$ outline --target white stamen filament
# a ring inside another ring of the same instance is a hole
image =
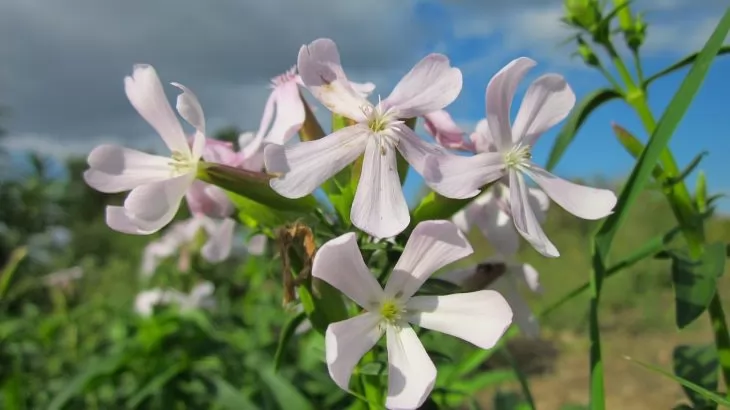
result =
[[[531,146],[518,144],[512,148],[506,153],[504,155],[504,160],[507,167],[512,168],[519,168],[523,167],[528,160],[532,158],[531,151]]]

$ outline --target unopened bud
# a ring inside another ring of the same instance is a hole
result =
[[[599,65],[599,61],[597,57],[590,46],[585,42],[581,36],[577,38],[578,47],[577,54],[581,56],[585,63],[590,66],[596,67]]]
[[[624,32],[625,37],[627,45],[634,51],[638,50],[645,41],[647,25],[643,19],[641,14],[638,14],[633,22],[631,29]]]
[[[564,4],[566,15],[565,19],[570,24],[590,31],[601,19],[600,5],[594,0],[565,0]]]

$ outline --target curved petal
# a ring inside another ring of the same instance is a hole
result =
[[[205,134],[206,125],[204,113],[201,105],[195,94],[189,89],[180,83],[172,82],[171,84],[183,92],[177,96],[176,108],[181,117],[196,129],[200,133]]]
[[[424,115],[424,126],[427,132],[443,147],[451,149],[464,150],[473,152],[475,148],[472,143],[464,141],[464,133],[453,120],[449,113],[444,110],[438,110]]]
[[[227,165],[235,167],[238,155],[234,150],[232,144],[217,140],[211,139],[205,139],[206,143],[203,151],[202,156],[205,161]]]
[[[413,329],[407,324],[401,327],[387,326],[386,333],[389,366],[388,375],[388,391],[385,405],[389,409],[417,409],[425,402],[432,390],[436,379],[437,371],[421,342]]]
[[[474,147],[476,152],[480,153],[485,152],[497,152],[497,149],[486,119],[482,119],[477,124],[474,132],[470,136],[471,143]]]
[[[548,129],[564,119],[568,115],[575,104],[575,94],[562,76],[555,74],[548,74],[540,77],[533,82],[528,89],[523,99],[512,129],[512,135],[514,143],[520,143],[533,146],[539,136]]]
[[[208,261],[212,263],[216,263],[224,261],[230,255],[235,225],[235,221],[230,218],[226,218],[219,224],[213,232],[208,232],[209,236],[208,240],[201,250],[201,255]]]
[[[527,302],[520,293],[513,278],[509,276],[502,276],[493,282],[489,287],[493,290],[499,292],[506,300],[513,313],[513,321],[519,328],[524,335],[529,338],[538,338],[540,329],[538,321]]]
[[[197,180],[195,180],[186,193],[186,201],[190,210],[193,215],[199,214],[203,214],[210,217],[223,218],[229,216],[233,211],[233,205],[231,201],[222,189],[216,186]]]
[[[434,190],[445,197],[457,199],[464,199],[476,196],[486,184],[497,180],[504,175],[505,167],[503,156],[498,153],[487,152],[469,156],[464,156],[449,154],[427,157],[427,171],[423,174],[426,184]]]
[[[353,370],[364,354],[371,350],[382,336],[383,331],[379,325],[380,317],[373,313],[365,313],[343,321],[332,323],[326,328],[325,341],[326,360],[330,376],[340,388],[349,391],[349,383]]]
[[[453,223],[443,220],[437,221],[425,221],[418,224],[411,233],[403,252],[385,286],[385,293],[389,296],[398,296],[402,300],[406,300],[416,293],[427,278],[446,265],[463,258],[473,253],[473,249],[462,232]]]
[[[537,293],[542,293],[542,288],[539,281],[539,273],[532,265],[528,264],[522,264],[512,268],[515,272],[515,274],[521,281],[525,283],[532,292]]]
[[[373,92],[376,87],[375,83],[370,82],[360,83],[354,82],[350,82],[351,87],[359,94],[365,98]]]
[[[397,110],[399,117],[404,118],[409,118],[421,116],[442,109],[450,104],[456,99],[462,88],[462,74],[459,69],[451,66],[448,58],[444,55],[434,53],[425,57],[420,61],[403,77],[390,94],[383,102],[384,106]]]
[[[547,216],[547,212],[550,204],[550,200],[546,193],[540,189],[536,188],[528,188],[528,196],[530,203],[530,205],[535,213],[538,222],[542,224],[546,220]]]
[[[478,198],[475,202],[480,206],[479,213],[474,216],[474,222],[485,237],[498,253],[505,256],[514,255],[519,249],[520,242],[511,217],[502,210],[492,192],[488,192],[487,194]]]
[[[325,181],[341,170],[363,153],[371,132],[365,127],[356,125],[341,129],[321,139],[285,146],[271,144],[266,146],[264,152],[266,168],[269,173],[283,175],[270,181],[271,187],[281,195],[290,198],[300,198],[311,193]]]
[[[148,235],[154,233],[160,229],[146,229],[140,228],[130,216],[125,208],[120,206],[107,206],[105,216],[106,224],[112,229],[118,232],[137,235]]]
[[[560,178],[535,165],[531,165],[526,171],[531,178],[539,185],[551,199],[567,211],[580,218],[590,220],[596,220],[607,216],[611,214],[617,202],[617,197],[612,191],[604,189],[599,189],[576,184]]]
[[[266,136],[265,141],[274,144],[283,145],[290,140],[292,136],[298,132],[305,120],[305,111],[296,81],[289,81],[274,89],[276,108],[276,115],[272,125]]]
[[[359,122],[364,121],[366,117],[362,107],[371,105],[363,96],[353,89],[342,68],[339,54],[336,44],[330,39],[320,38],[300,48],[297,65],[300,76],[304,84],[321,103],[331,111]]]
[[[482,290],[474,292],[455,294],[443,296],[415,296],[407,303],[407,310],[415,312],[407,319],[416,325],[451,335],[469,342],[483,349],[490,349],[496,344],[512,322],[512,311],[504,297],[494,290]]]
[[[108,193],[114,193],[126,191],[145,184],[162,181],[170,178],[173,171],[169,164],[170,158],[152,155],[139,151],[114,145],[100,145],[93,149],[88,157],[89,170],[85,171],[83,175],[84,179],[89,186],[101,192]]]
[[[356,235],[351,232],[326,242],[317,252],[314,258],[312,270],[313,277],[323,280],[339,290],[364,309],[370,309],[377,305],[383,297],[383,291],[372,273],[365,264],[357,244]]]
[[[146,231],[157,231],[166,225],[173,219],[179,208],[182,199],[195,178],[195,174],[189,173],[164,181],[149,184],[138,187],[131,191],[124,203],[125,212],[139,228]]]
[[[512,138],[512,133],[510,123],[510,115],[511,107],[515,92],[519,84],[527,72],[537,64],[534,60],[525,57],[521,57],[512,61],[499,71],[490,81],[486,90],[486,101],[487,119],[491,134],[497,147],[500,151],[504,151],[508,149],[513,145]]]
[[[191,154],[184,132],[167,99],[156,71],[152,66],[145,64],[134,65],[132,76],[125,77],[125,92],[132,105],[138,112],[157,132],[171,151],[189,155]]]
[[[529,203],[527,192],[527,188],[523,177],[519,172],[513,171],[509,171],[510,201],[513,221],[518,232],[540,253],[548,257],[557,257],[560,255],[557,249],[547,237],[539,223]]]
[[[410,221],[409,210],[402,189],[397,169],[395,149],[391,146],[381,145],[377,138],[372,138],[367,142],[361,174],[353,202],[350,217],[354,226],[377,238],[390,238],[402,232],[408,225]]]
[[[444,155],[450,152],[443,147],[435,144],[429,143],[420,138],[414,131],[404,124],[400,124],[393,126],[398,137],[398,143],[397,148],[404,158],[419,174],[423,175],[427,170],[427,165],[426,161],[429,155]]]

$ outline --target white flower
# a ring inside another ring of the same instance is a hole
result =
[[[478,154],[470,157],[451,155],[431,156],[427,158],[429,174],[425,180],[442,195],[452,198],[469,198],[477,195],[483,186],[504,177],[510,189],[511,215],[517,231],[543,255],[551,257],[559,256],[559,252],[544,233],[529,202],[528,192],[523,173],[533,179],[552,200],[572,214],[584,219],[600,219],[610,214],[616,203],[616,195],[609,190],[592,188],[572,183],[557,177],[532,162],[532,147],[542,133],[565,118],[575,104],[575,95],[563,78],[556,74],[543,75],[532,83],[526,93],[513,125],[510,125],[510,109],[516,88],[526,72],[536,64],[532,59],[522,57],[512,61],[492,78],[486,89],[487,120],[472,138]]]
[[[462,210],[458,212],[453,216],[452,220],[464,233],[468,233],[474,225],[488,240],[499,254],[509,256],[518,252],[520,243],[519,236],[512,219],[512,212],[510,202],[510,192],[509,187],[499,181],[490,188],[484,192]],[[537,223],[541,224],[545,221],[550,202],[546,194],[538,188],[528,188],[528,199],[535,216]]]
[[[320,139],[287,146],[269,145],[264,149],[267,172],[280,175],[270,182],[273,189],[287,198],[299,198],[311,193],[324,182],[364,153],[364,159],[361,175],[351,210],[351,219],[354,225],[373,236],[384,238],[391,237],[403,231],[410,221],[409,211],[402,191],[396,164],[397,151],[419,172],[423,174],[427,154],[446,153],[444,148],[421,140],[412,130],[403,123],[402,119],[416,117],[442,108],[454,101],[461,89],[462,77],[459,69],[451,67],[447,58],[439,54],[431,54],[420,61],[396,86],[387,98],[375,105],[366,100],[349,82],[340,63],[340,57],[335,43],[328,39],[319,39],[299,49],[298,67],[303,83],[320,102],[333,112],[356,121],[355,125],[346,127]]]
[[[209,310],[215,308],[216,304],[213,295],[215,288],[211,282],[205,281],[199,283],[187,294],[171,289],[166,289],[156,288],[140,292],[135,299],[135,311],[142,316],[151,316],[156,305],[177,305],[180,311],[184,311],[196,309],[205,309]]]
[[[471,291],[481,289],[493,289],[505,297],[514,314],[514,322],[526,337],[535,338],[539,336],[539,324],[535,316],[532,312],[527,302],[520,293],[519,286],[524,284],[534,293],[543,293],[539,281],[539,274],[533,266],[526,264],[507,262],[505,258],[495,257],[475,266],[450,271],[439,276],[439,278],[461,286],[464,291]]]
[[[122,206],[107,206],[106,223],[113,229],[125,233],[146,235],[158,231],[173,219],[185,194],[195,179],[198,165],[205,143],[205,121],[202,109],[195,95],[181,84],[171,83],[183,92],[177,97],[177,109],[180,115],[197,130],[191,148],[181,125],[168,103],[155,69],[148,65],[135,65],[132,77],[125,77],[125,91],[131,103],[139,113],[159,134],[171,152],[170,157],[153,155],[114,145],[101,145],[92,150],[88,158],[89,169],[84,174],[84,178],[91,187],[104,193],[115,193],[132,190]]]
[[[313,276],[327,282],[338,289],[366,311],[353,318],[330,324],[326,332],[326,359],[331,377],[342,388],[348,391],[350,377],[359,360],[385,334],[387,339],[389,384],[386,406],[391,409],[416,409],[423,403],[432,390],[436,376],[436,369],[409,323],[456,336],[484,349],[492,348],[511,323],[512,313],[505,299],[496,292],[488,290],[443,296],[413,296],[430,275],[446,265],[471,254],[472,248],[457,227],[448,221],[428,221],[417,224],[383,290],[365,264],[359,251],[354,233],[349,233],[329,241],[318,250],[313,263]]]

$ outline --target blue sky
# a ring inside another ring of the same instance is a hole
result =
[[[85,154],[100,143],[111,142],[144,149],[161,148],[161,141],[128,105],[120,83],[135,62],[154,63],[164,82],[179,81],[194,90],[202,102],[211,129],[234,124],[247,131],[257,126],[269,90],[268,79],[293,66],[299,46],[318,37],[332,37],[339,45],[345,70],[354,81],[373,81],[383,97],[417,61],[429,52],[444,52],[465,75],[461,95],[447,110],[468,133],[484,114],[484,88],[493,74],[511,60],[525,55],[539,62],[520,90],[521,94],[533,78],[551,71],[565,76],[579,98],[606,83],[602,76],[570,58],[571,46],[557,46],[570,33],[558,22],[562,14],[562,0],[404,0],[400,2],[342,2],[338,0],[270,0],[266,2],[243,0],[222,0],[213,8],[193,0],[161,0],[153,4],[140,0],[129,0],[126,6],[109,0],[69,0],[63,6],[52,0],[0,3],[0,38],[25,38],[24,42],[0,43],[0,103],[12,110],[2,123],[10,132],[1,143],[15,155],[31,149],[56,158]],[[725,100],[730,93],[730,56],[718,58],[670,145],[681,167],[702,151],[710,152],[701,165],[708,175],[711,191],[730,193],[729,166],[723,155],[730,152],[730,107]],[[650,30],[643,53],[646,74],[651,74],[702,46],[727,4],[727,0],[636,0],[631,7],[645,11]],[[555,171],[564,178],[601,176],[619,180],[628,174],[634,162],[613,137],[610,125],[614,120],[645,140],[640,122],[633,112],[619,102],[611,102],[593,113]],[[650,103],[658,116],[686,74],[686,69],[655,82],[650,92]],[[559,127],[543,136],[534,149],[535,161],[544,163]],[[412,195],[419,188],[419,178],[408,178],[407,191]],[[722,208],[730,213],[730,201],[723,201]],[[174,90],[167,88],[171,101]]]

